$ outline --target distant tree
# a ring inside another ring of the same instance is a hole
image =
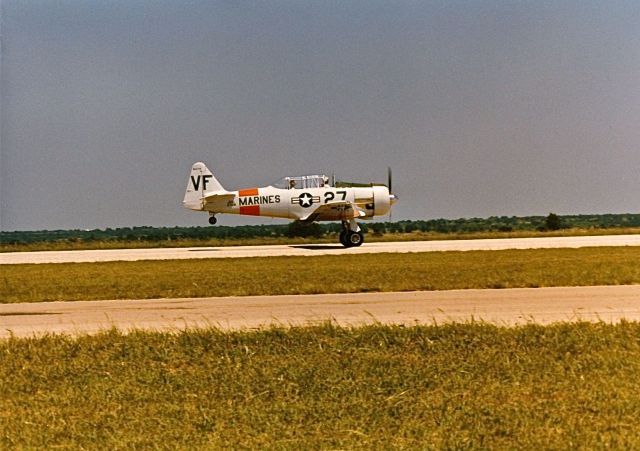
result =
[[[384,223],[374,223],[372,224],[371,225],[371,230],[373,231],[373,235],[376,236],[380,236],[386,231]]]
[[[551,213],[546,217],[545,224],[545,228],[548,230],[558,230],[562,228],[562,223],[561,218],[557,215],[553,213]]]

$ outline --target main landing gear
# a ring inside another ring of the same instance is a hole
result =
[[[364,235],[361,230],[359,226],[355,220],[349,221],[342,221],[342,230],[339,236],[340,242],[343,246],[348,247],[356,247],[361,245],[364,241]]]
[[[217,223],[217,220],[215,216],[213,215],[211,215],[208,220],[209,222],[209,224],[214,225]]]

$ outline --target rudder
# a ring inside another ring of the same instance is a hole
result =
[[[206,194],[218,191],[224,191],[224,189],[205,164],[201,162],[197,162],[192,167],[185,194],[183,201],[183,205],[187,208],[194,210],[203,210],[203,205],[202,200],[206,195]]]

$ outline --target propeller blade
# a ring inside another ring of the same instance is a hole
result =
[[[388,191],[391,196],[392,190],[392,172],[391,167],[388,167]],[[389,212],[389,222],[393,221],[392,220],[392,209],[390,205]]]

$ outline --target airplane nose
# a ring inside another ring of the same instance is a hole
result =
[[[397,199],[399,199],[397,195],[393,194],[391,194],[390,196],[389,194],[390,204],[393,205],[399,200]]]

